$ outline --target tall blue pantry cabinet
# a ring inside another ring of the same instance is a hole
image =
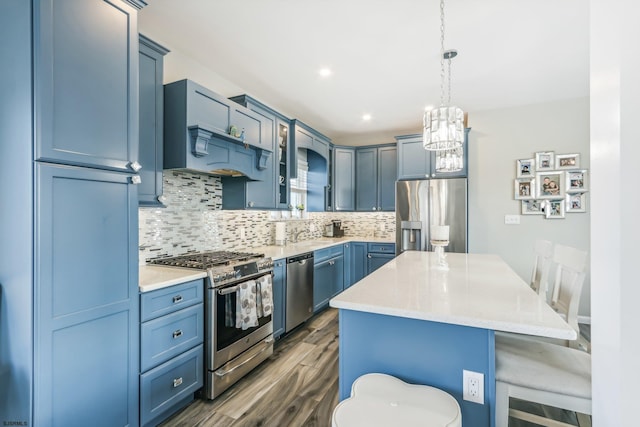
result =
[[[134,0],[3,0],[0,4],[0,81],[6,82],[0,87],[0,239],[0,385],[0,424],[38,426],[138,426],[139,309],[138,302],[137,220],[138,120],[138,48],[137,11],[145,2]]]

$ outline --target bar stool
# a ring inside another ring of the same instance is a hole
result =
[[[355,380],[352,386],[351,396],[338,404],[334,410],[332,418],[332,427],[359,427],[363,426],[372,427],[402,426],[443,427],[462,427],[462,419],[460,407],[456,399],[449,394],[441,390],[430,386],[409,384],[389,375],[377,373],[371,373],[362,376]]]

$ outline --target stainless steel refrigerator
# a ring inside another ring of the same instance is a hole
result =
[[[456,178],[454,179],[438,179],[403,181],[396,181],[396,256],[407,250],[414,250],[429,251],[433,250],[430,241],[430,225],[449,225],[449,243],[444,251],[467,253],[467,178]]]

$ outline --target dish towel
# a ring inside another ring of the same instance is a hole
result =
[[[258,293],[257,303],[258,309],[258,317],[266,317],[272,314],[272,276],[268,274],[257,279],[258,289],[257,287]]]
[[[245,330],[249,328],[258,326],[257,305],[257,294],[256,290],[257,286],[255,280],[249,280],[238,285],[238,288],[236,298],[236,327]]]

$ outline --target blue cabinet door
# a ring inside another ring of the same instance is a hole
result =
[[[351,247],[352,243],[343,243],[343,254],[344,258],[343,269],[343,275],[344,289],[346,289],[353,284],[352,269],[352,262],[353,256]]]
[[[71,164],[127,171],[132,172],[131,162],[138,161],[138,35],[136,10],[128,1],[78,0],[58,1],[43,0],[34,2],[34,58],[35,62],[34,79],[35,97],[36,159]]]
[[[329,263],[332,273],[332,279],[330,282],[330,298],[338,294],[344,290],[344,256],[341,255],[330,260]]]
[[[431,173],[430,166],[431,159],[430,152],[424,149],[422,141],[422,135],[408,135],[396,137],[397,143],[397,169],[398,179],[402,180],[417,179],[425,179],[429,177]]]
[[[397,148],[394,146],[390,147],[378,147],[378,211],[395,211],[395,183],[397,179]]]
[[[394,254],[372,253],[368,253],[367,258],[367,274],[370,274],[394,258]]]
[[[274,338],[278,338],[285,332],[286,286],[286,265],[284,260],[278,260],[274,262],[273,291],[273,310],[272,314],[273,324],[273,334]]]
[[[325,308],[328,304],[329,299],[331,295],[331,282],[333,279],[334,273],[332,267],[330,264],[331,258],[314,265],[313,296],[314,314]]]
[[[336,211],[351,211],[355,210],[355,149],[351,148],[336,147],[333,151],[332,177],[333,181],[332,188],[332,193],[334,200],[333,209]]]
[[[141,183],[138,187],[138,198],[140,206],[164,206],[160,200],[163,192],[163,75],[163,56],[169,51],[140,34],[139,55],[139,162],[143,168],[139,171]]]
[[[368,271],[367,262],[367,243],[363,242],[351,242],[351,252],[352,256],[351,263],[351,285],[354,284],[366,276]]]
[[[139,309],[138,298],[138,245],[137,194],[133,185],[129,184],[130,176],[114,172],[41,163],[36,166],[36,250],[35,291],[34,304],[36,312],[34,326],[35,333],[34,388],[34,425],[69,425],[134,426],[138,424]]]
[[[377,211],[377,185],[378,179],[377,156],[377,148],[367,148],[356,150],[356,211]]]

